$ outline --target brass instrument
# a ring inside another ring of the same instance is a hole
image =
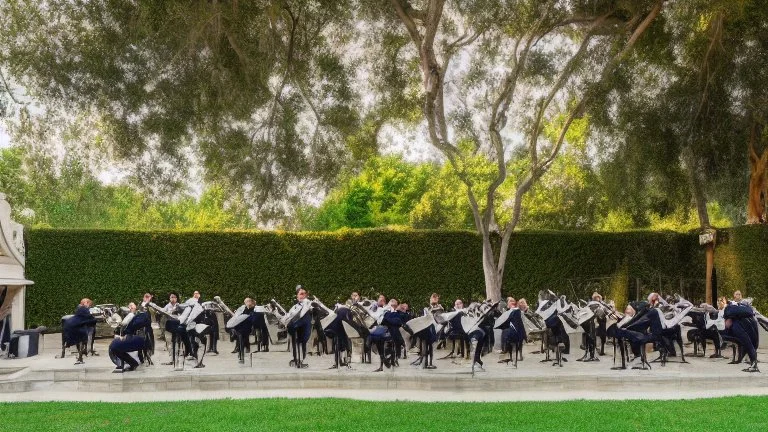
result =
[[[213,301],[220,307],[221,307],[223,311],[231,317],[235,315],[229,307],[221,300],[220,296],[214,296]]]
[[[337,315],[335,312],[323,304],[316,296],[312,296],[313,300],[311,302],[311,306],[318,307],[323,310],[327,312],[327,316],[321,319],[320,323],[323,330],[325,330],[335,319]]]

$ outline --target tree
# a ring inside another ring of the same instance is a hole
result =
[[[442,152],[466,189],[475,227],[482,239],[482,257],[487,297],[499,300],[511,234],[519,223],[525,194],[550,168],[564,146],[568,131],[574,120],[581,117],[600,88],[621,64],[661,11],[664,1],[623,3],[600,2],[516,1],[455,1],[433,0],[418,2],[391,0],[391,10],[380,12],[380,19],[391,19],[393,13],[413,44],[408,61],[417,61],[421,77],[422,107],[430,143]],[[483,182],[476,182],[469,175],[469,166],[479,161],[493,167]],[[498,191],[510,183],[514,184],[512,198],[497,205]],[[510,165],[525,160],[525,169],[516,176],[509,174]],[[461,71],[450,62],[460,56],[472,66]],[[496,231],[501,235],[501,246],[495,250],[490,239]],[[548,125],[558,131],[551,136],[544,133]]]
[[[636,54],[613,82],[616,89],[590,111],[597,126],[609,135],[602,153],[615,155],[614,160],[603,166],[615,176],[626,176],[625,181],[614,182],[619,185],[630,185],[624,191],[610,196],[627,196],[627,190],[634,199],[644,196],[631,191],[652,191],[651,201],[666,208],[667,215],[676,212],[675,207],[682,204],[687,214],[688,202],[693,202],[700,231],[708,231],[714,226],[710,209],[727,209],[733,222],[745,221],[747,153],[743,142],[751,149],[760,141],[757,127],[765,117],[765,63],[768,59],[768,39],[762,30],[768,22],[765,0],[725,1],[693,0],[670,3],[664,25],[653,34],[653,42],[639,46]],[[707,271],[707,300],[711,301],[711,281],[715,243],[706,245]]]
[[[176,193],[177,189],[158,187],[157,183],[185,176],[183,168],[198,159],[204,168],[204,179],[234,191],[267,222],[285,213],[290,204],[325,187],[351,159],[347,144],[353,145],[357,155],[365,158],[375,138],[365,127],[366,118],[357,111],[358,98],[350,85],[350,69],[342,61],[351,28],[352,8],[349,1],[327,0],[196,1],[192,2],[143,1],[35,2],[8,0],[0,2],[0,66],[34,97],[56,109],[96,116],[106,146],[116,159],[137,165],[136,178],[150,191]]]
[[[436,175],[436,168],[430,163],[413,164],[403,161],[401,156],[388,156],[374,157],[368,160],[360,173],[349,177],[331,192],[319,208],[304,224],[303,229],[320,230],[335,230],[341,228],[364,228],[394,225],[408,225],[411,212],[433,182]]]

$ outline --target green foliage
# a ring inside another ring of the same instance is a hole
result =
[[[164,299],[171,290],[186,296],[199,289],[207,299],[217,294],[230,303],[251,295],[261,303],[273,298],[287,304],[294,293],[293,287],[300,283],[328,304],[345,299],[353,289],[371,297],[380,292],[417,306],[426,303],[431,292],[440,292],[445,299],[484,297],[485,291],[480,255],[480,237],[468,231],[432,231],[342,230],[333,233],[116,231],[30,229],[28,233],[27,277],[35,282],[27,296],[27,324],[57,326],[61,315],[69,313],[82,297],[91,297],[97,303],[127,304],[149,290]],[[634,233],[520,232],[512,237],[503,292],[533,299],[543,287],[584,299],[591,291],[579,292],[574,283],[590,278],[614,276],[619,271],[631,278],[650,280],[660,274],[670,278],[701,277],[703,260],[694,236],[674,233]]]
[[[333,191],[312,217],[305,224],[303,228],[313,230],[334,230],[342,228],[366,228],[393,225],[408,225],[409,215],[416,204],[428,188],[436,169],[429,163],[415,164],[407,163],[399,156],[384,156],[369,159],[359,175],[350,178]]]
[[[756,307],[763,312],[768,306],[768,266],[765,261],[768,256],[768,226],[762,225],[753,225],[730,228],[718,232],[718,244],[715,250],[715,266],[717,270],[719,295],[724,295],[731,298],[734,290],[741,290],[745,297],[754,297]]]
[[[15,220],[29,226],[67,228],[130,229],[214,229],[251,228],[256,227],[245,205],[236,199],[228,199],[222,186],[213,185],[206,189],[197,199],[187,195],[171,200],[158,200],[150,198],[127,185],[108,186],[101,183],[76,155],[68,155],[57,171],[51,157],[41,154],[31,154],[18,146],[0,150],[0,188],[12,205]]]
[[[536,402],[498,402],[488,403],[391,401],[387,402],[321,398],[303,399],[288,398],[125,403],[83,402],[28,402],[0,404],[8,430],[37,432],[54,431],[131,431],[156,428],[160,419],[167,424],[172,424],[180,430],[217,431],[224,429],[232,431],[249,431],[255,429],[266,431],[358,431],[369,427],[374,419],[397,419],[397,429],[402,432],[440,429],[446,431],[496,431],[510,428],[535,432],[558,430],[575,432],[654,431],[674,432],[695,430],[712,431],[726,429],[751,431],[768,429],[764,408],[768,400],[765,396],[738,396],[723,398],[670,400],[619,400]],[[591,412],[610,412],[610,418],[599,422],[584,414]],[[654,421],[648,421],[647,412],[654,412]],[[201,416],[189,413],[205,413],[205,421],[201,421]],[[661,403],[667,409],[657,410]]]
[[[247,206],[269,218],[279,218],[286,207],[281,201],[296,198],[291,192],[329,185],[353,157],[365,158],[377,150],[375,139],[359,105],[358,89],[351,87],[354,73],[343,58],[351,41],[353,7],[349,1],[319,0],[240,2],[90,1],[82,4],[52,1],[30,2],[13,0],[0,2],[0,67],[13,81],[63,119],[82,114],[96,118],[105,146],[114,158],[131,165],[147,188],[165,187],[169,178],[156,174],[168,165],[174,172],[183,168],[186,154],[193,152],[201,163],[207,182],[223,185],[232,196],[244,195]],[[378,127],[388,117],[386,113],[377,116]]]

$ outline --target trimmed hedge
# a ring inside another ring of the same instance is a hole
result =
[[[756,307],[764,313],[768,308],[768,225],[751,225],[732,228],[718,232],[718,244],[715,254],[715,266],[717,270],[718,282],[718,295],[725,295],[730,298],[735,290],[741,290],[744,296],[754,298]]]
[[[162,305],[170,291],[179,291],[184,299],[194,290],[200,290],[205,300],[219,294],[229,305],[236,306],[247,296],[253,296],[261,303],[273,297],[285,305],[290,303],[296,284],[302,284],[328,305],[347,298],[353,289],[367,297],[380,293],[406,301],[419,308],[426,304],[432,291],[441,293],[444,305],[451,304],[457,296],[465,299],[483,297],[485,293],[480,255],[481,240],[475,233],[458,231],[432,231],[346,230],[335,232],[193,232],[30,229],[28,233],[27,277],[36,282],[27,293],[27,326],[58,326],[60,317],[71,312],[82,297],[90,297],[97,303],[123,304],[139,300],[144,291],[154,292]],[[551,232],[522,232],[514,234],[506,269],[504,293],[534,299],[539,289],[544,288],[584,298],[592,292],[594,286],[572,282],[610,276],[608,297],[634,298],[634,278],[654,281],[661,275],[674,287],[676,278],[702,278],[704,258],[694,235],[644,232],[616,233]]]

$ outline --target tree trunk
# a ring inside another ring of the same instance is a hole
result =
[[[693,195],[702,232],[711,229],[707,209],[707,200],[704,193],[703,182],[698,173],[698,163],[689,145],[683,151],[683,155],[691,189]],[[706,254],[706,268],[705,293],[706,303],[712,305],[712,284],[711,277],[714,266],[714,250],[715,246],[714,241],[706,245],[705,256]]]
[[[747,214],[747,224],[752,224],[765,223],[768,219],[768,215],[766,215],[766,202],[768,199],[768,148],[764,149],[762,155],[758,155],[756,148],[756,142],[761,134],[756,124],[753,124],[749,144],[749,160],[750,176],[748,193]]]
[[[705,298],[706,298],[705,302],[713,306],[712,285],[712,277],[714,266],[714,257],[715,241],[707,244],[705,252],[706,258],[706,269]]]
[[[486,298],[494,302],[501,300],[501,283],[502,279],[498,273],[495,254],[492,247],[489,236],[483,236],[483,267],[485,282],[486,294]]]

